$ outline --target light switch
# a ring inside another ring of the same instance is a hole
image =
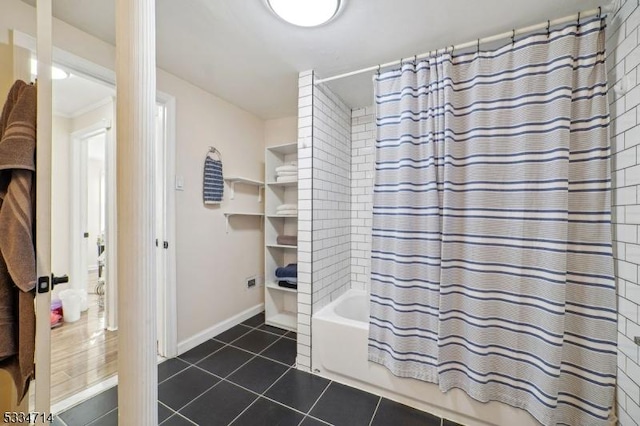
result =
[[[181,175],[176,175],[175,182],[175,189],[179,191],[183,191],[184,189],[184,177]]]

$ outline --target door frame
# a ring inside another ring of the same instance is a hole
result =
[[[160,243],[157,249],[165,252],[161,255],[164,260],[163,277],[157,277],[157,282],[162,284],[157,287],[158,307],[158,355],[168,358],[178,356],[177,330],[175,224],[175,195],[172,189],[175,172],[175,162],[170,160],[175,159],[175,97],[157,90],[156,102],[165,108],[164,150],[165,154],[164,171],[164,212],[155,212],[155,219],[163,222],[164,234],[156,236],[159,241],[165,241],[169,243],[165,250]],[[107,188],[106,207],[107,222],[105,231],[106,251],[106,292],[110,293],[106,299],[107,327],[110,331],[117,330],[117,234],[110,230],[117,229],[117,212],[116,195],[111,188],[116,188],[116,154],[115,131],[116,124],[100,122],[92,126],[72,133],[71,148],[76,150],[79,145],[79,138],[107,129],[106,150],[106,184]],[[92,66],[83,60],[82,70],[76,70],[74,61],[58,61],[54,50],[54,62],[80,75],[96,79],[115,88],[115,76],[113,82],[105,81],[98,70],[92,75],[86,75],[87,67]],[[71,224],[72,231],[78,235],[82,232],[80,223]],[[72,153],[72,162],[76,154]],[[157,215],[164,216],[163,220]],[[115,97],[113,104],[115,109]],[[74,170],[79,170],[72,166]]]
[[[157,250],[162,250],[161,256],[164,260],[160,266],[164,265],[160,272],[164,275],[164,286],[157,287],[158,295],[157,299],[158,305],[158,312],[163,312],[158,317],[158,327],[157,334],[159,355],[168,358],[172,358],[178,355],[177,317],[176,260],[176,210],[174,184],[175,178],[176,138],[176,104],[175,97],[157,90],[156,101],[164,107],[164,142],[163,146],[164,156],[163,166],[164,190],[163,235],[157,235],[158,241],[167,241],[169,245],[165,246],[158,244]]]
[[[165,236],[158,236],[159,241],[169,241],[168,247],[165,251],[166,264],[164,285],[157,288],[159,300],[159,317],[164,318],[163,325],[158,328],[158,355],[168,358],[175,357],[178,353],[177,328],[176,249],[176,211],[174,186],[175,174],[176,142],[176,102],[175,97],[165,92],[156,90],[156,102],[162,104],[166,109],[165,140],[165,168],[164,172],[165,190]],[[73,73],[115,87],[116,83],[115,71],[53,46],[52,51],[53,62],[62,66]],[[14,30],[14,44],[36,53],[36,38],[22,32]],[[107,148],[107,157],[111,155],[115,158],[115,143],[111,143]],[[47,15],[47,9],[51,11],[50,6],[41,10],[42,15]],[[39,40],[42,44],[46,45],[47,40]],[[116,177],[114,172],[112,177],[114,185]],[[51,43],[51,35],[47,42]],[[113,154],[109,153],[109,149],[113,150]],[[115,258],[114,253],[110,258]],[[111,262],[114,267],[116,262]],[[52,107],[48,106],[49,112]]]
[[[88,127],[72,132],[70,139],[70,167],[71,175],[69,192],[70,196],[71,219],[69,240],[71,244],[70,271],[72,281],[80,276],[85,290],[87,285],[86,255],[87,251],[83,234],[86,230],[86,198],[84,194],[86,187],[86,183],[81,177],[86,176],[87,164],[87,151],[86,140],[101,133],[105,133],[105,180],[106,184],[105,211],[106,220],[105,227],[105,237],[106,247],[116,246],[110,242],[115,241],[116,223],[116,212],[115,195],[112,184],[116,179],[111,177],[116,173],[115,162],[115,150],[109,148],[115,143],[111,120],[103,119]],[[107,250],[105,254],[106,262],[105,274],[108,278],[107,282],[116,289],[117,283],[116,269],[115,261],[117,252],[115,248],[111,250]],[[105,308],[107,329],[113,331],[117,329],[117,304],[114,300],[118,294],[114,292],[113,297],[105,298],[108,302]]]

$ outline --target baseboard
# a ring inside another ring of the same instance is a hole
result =
[[[264,309],[264,303],[261,303],[238,314],[215,325],[183,341],[178,343],[178,355],[182,354],[199,345],[219,334],[248,319],[263,311]]]

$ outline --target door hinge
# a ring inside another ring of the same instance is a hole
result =
[[[155,241],[155,246],[158,247],[159,246],[159,242],[157,238]]]
[[[169,245],[168,241],[164,241],[163,245],[164,249],[168,249]]]

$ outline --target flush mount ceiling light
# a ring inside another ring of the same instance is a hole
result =
[[[68,78],[70,75],[69,73],[55,66],[52,66],[51,73],[51,78],[54,80],[60,80]],[[36,76],[37,76],[37,60],[35,59],[31,59],[31,75]]]
[[[336,15],[340,8],[341,4],[341,0],[267,0],[267,3],[274,13],[284,20],[296,26],[309,27],[318,26],[328,22]]]

